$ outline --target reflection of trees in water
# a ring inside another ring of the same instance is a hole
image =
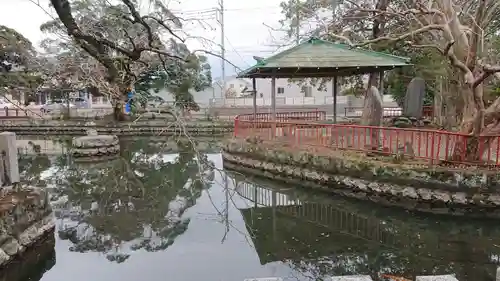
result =
[[[60,157],[57,162],[57,171],[47,180],[57,182],[57,191],[62,198],[67,198],[68,202],[65,207],[57,211],[63,219],[59,233],[60,238],[70,240],[73,244],[70,250],[80,252],[96,251],[106,253],[109,261],[124,262],[128,257],[127,248],[133,250],[159,251],[164,250],[174,243],[175,238],[185,232],[190,220],[182,217],[186,210],[195,204],[208,182],[210,167],[205,156],[201,156],[194,151],[189,143],[178,143],[179,153],[175,159],[169,159],[158,153],[159,148],[151,147],[141,141],[121,142],[122,153],[118,159],[102,163],[76,164],[64,157]]]
[[[262,264],[277,261],[285,262],[312,281],[325,276],[367,274],[373,277],[381,273],[386,273],[409,278],[420,275],[456,274],[459,280],[493,280],[498,262],[494,256],[500,252],[493,246],[498,243],[500,229],[486,222],[466,221],[457,218],[421,217],[391,209],[377,207],[371,204],[361,203],[335,198],[317,197],[299,192],[293,192],[292,196],[286,191],[287,198],[298,198],[303,205],[265,207],[241,210],[247,225],[255,235],[254,242]],[[244,190],[245,197],[253,192]]]
[[[18,156],[20,171],[20,176],[23,182],[29,185],[42,186],[44,185],[41,179],[41,173],[46,170],[51,166],[51,162],[49,156],[44,153],[40,148],[40,147],[30,142],[28,147],[23,150],[19,150]],[[25,150],[30,150],[29,152]]]

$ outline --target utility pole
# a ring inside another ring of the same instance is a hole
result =
[[[297,45],[300,44],[300,15],[299,11],[300,7],[300,0],[296,0],[296,34],[296,43]]]
[[[219,19],[218,21],[221,27],[221,37],[220,41],[221,51],[221,61],[222,81],[222,91],[223,97],[221,98],[225,98],[226,84],[225,62],[225,33],[224,12],[224,0],[219,0],[218,2],[219,6],[218,8],[219,14]]]

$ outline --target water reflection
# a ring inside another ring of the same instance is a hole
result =
[[[38,281],[41,279],[45,272],[49,271],[56,263],[56,253],[54,248],[55,244],[54,237],[51,237],[36,244],[36,248],[29,249],[22,255],[23,262],[21,263],[16,261],[9,264],[4,270],[0,271],[0,281]]]
[[[459,220],[455,218],[422,217],[379,206],[304,192],[264,182],[252,183],[245,176],[229,177],[221,171],[222,163],[220,154],[197,155],[189,143],[182,142],[173,149],[164,147],[147,139],[121,139],[122,152],[118,159],[92,164],[77,164],[65,153],[56,154],[30,148],[30,153],[20,155],[23,179],[34,184],[45,186],[52,191],[57,218],[57,264],[42,277],[41,281],[56,281],[70,278],[74,281],[94,280],[119,281],[163,281],[168,276],[175,276],[175,281],[220,280],[241,280],[259,277],[281,277],[285,280],[319,280],[327,276],[351,274],[368,274],[375,277],[384,272],[409,278],[417,275],[434,274],[456,274],[459,280],[487,281],[495,279],[496,267],[499,263],[500,228],[489,222]],[[178,153],[168,154],[172,149]]]
[[[57,232],[60,239],[71,241],[70,251],[85,253],[91,251],[105,253],[108,260],[120,263],[128,259],[131,251],[142,249],[153,252],[164,250],[174,243],[176,237],[185,232],[189,224],[189,218],[182,218],[185,211],[194,205],[204,188],[208,188],[211,180],[209,171],[211,167],[205,156],[197,155],[192,148],[192,143],[179,141],[176,146],[180,152],[176,158],[157,153],[162,147],[148,145],[144,139],[131,142],[121,141],[122,154],[117,159],[100,163],[80,164],[72,160],[68,154],[58,156],[51,162],[46,154],[40,153],[21,157],[24,167],[24,178],[31,182],[40,178],[39,173],[51,164],[51,169],[46,173],[43,179],[55,198],[54,206],[56,216],[59,220]]]
[[[367,274],[373,276],[389,274],[412,279],[418,275],[456,274],[459,280],[494,280],[500,256],[499,241],[500,228],[484,222],[429,218],[420,217],[392,210],[340,199],[317,197],[287,189],[276,190],[240,181],[237,188],[238,193],[255,204],[250,208],[241,209],[247,228],[254,233],[253,240],[262,265],[279,261],[287,263],[298,271],[314,280],[321,277],[337,275]]]

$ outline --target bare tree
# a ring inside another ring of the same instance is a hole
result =
[[[496,99],[487,109],[483,100],[483,89],[485,81],[494,77],[500,78],[500,67],[498,59],[498,51],[489,44],[493,39],[498,37],[500,9],[500,2],[495,0],[432,0],[428,1],[414,0],[379,0],[374,3],[370,1],[343,1],[331,22],[319,28],[327,38],[344,42],[353,47],[368,47],[387,50],[397,46],[406,46],[413,49],[430,48],[439,52],[448,60],[452,76],[457,76],[457,90],[453,94],[458,105],[457,112],[461,119],[460,131],[471,136],[467,143],[467,153],[469,160],[477,160],[481,157],[479,147],[487,143],[479,144],[478,136],[500,133],[500,99]],[[315,5],[331,6],[327,1],[310,1]],[[376,80],[371,75],[369,85]],[[457,151],[463,156],[463,151]],[[317,8],[311,10],[317,12]]]
[[[354,43],[344,36],[337,36],[353,46],[364,46],[383,41],[399,43],[404,42],[416,48],[429,47],[436,49],[448,59],[452,67],[461,74],[458,80],[460,87],[457,93],[463,101],[461,131],[475,137],[467,142],[467,154],[470,160],[480,160],[478,135],[493,134],[500,132],[500,98],[486,109],[483,99],[483,84],[486,79],[500,72],[500,68],[489,54],[486,40],[488,39],[486,32],[495,18],[500,14],[500,2],[492,0],[469,1],[465,3],[451,0],[437,0],[426,3],[418,1],[412,1],[406,5],[401,5],[398,10],[394,9],[384,11],[377,9],[370,12],[376,16],[407,20],[409,29],[399,34],[390,34],[360,43]],[[424,36],[428,43],[424,45],[416,45],[414,37]]]
[[[75,44],[103,66],[105,71],[101,76],[94,76],[92,85],[111,97],[116,120],[123,120],[123,106],[128,98],[128,92],[133,89],[139,75],[147,71],[155,70],[159,67],[174,78],[167,82],[181,86],[184,94],[189,94],[188,90],[194,85],[199,85],[201,80],[206,79],[205,84],[210,84],[211,77],[207,73],[206,60],[189,51],[185,44],[186,38],[181,37],[182,32],[173,31],[182,29],[182,20],[176,16],[160,1],[151,1],[151,10],[143,14],[137,2],[133,0],[121,0],[112,5],[109,1],[101,0],[96,1],[84,0],[71,1],[65,0],[51,0],[52,5],[58,15],[58,19],[42,25],[41,29],[54,35],[69,36],[69,42]]]

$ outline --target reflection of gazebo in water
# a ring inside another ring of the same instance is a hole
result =
[[[336,108],[338,91],[338,77],[342,77],[349,76],[372,73],[380,73],[379,89],[382,95],[383,83],[383,75],[385,71],[409,65],[409,59],[378,52],[371,51],[358,48],[352,48],[347,45],[312,38],[294,47],[279,53],[266,59],[259,60],[257,64],[239,73],[238,78],[252,78],[254,96],[254,113],[256,113],[256,78],[270,78],[272,82],[271,91],[271,104],[273,119],[275,119],[276,107],[276,78],[332,78],[333,116],[335,122],[337,112]]]
[[[491,246],[496,243],[489,237],[452,233],[457,229],[461,231],[461,227],[445,225],[436,230],[433,224],[426,224],[416,219],[414,223],[405,221],[407,217],[398,220],[392,219],[388,221],[380,220],[388,214],[342,200],[328,200],[324,202],[303,202],[293,199],[289,195],[242,182],[236,187],[239,195],[253,202],[252,208],[240,209],[249,233],[253,234],[252,239],[261,264],[265,264],[276,261],[288,260],[295,264],[304,265],[304,261],[321,266],[327,260],[339,263],[338,271],[345,271],[337,274],[377,274],[379,270],[392,269],[393,273],[410,277],[419,275],[456,273],[459,280],[469,280],[473,275],[476,280],[487,280],[494,277],[499,263],[500,251],[495,251]],[[354,261],[358,263],[355,267],[346,266]]]

